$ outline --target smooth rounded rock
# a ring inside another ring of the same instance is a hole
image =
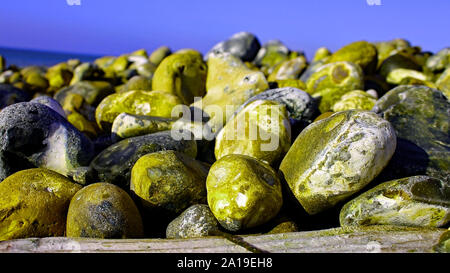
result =
[[[194,102],[194,97],[202,97],[205,93],[205,87],[207,71],[207,67],[202,58],[201,54],[193,50],[187,50],[181,52],[179,51],[167,57],[160,63],[155,72],[152,81],[152,90],[164,91],[176,96],[185,104],[189,104]]]
[[[107,183],[96,183],[87,186],[78,191],[72,199],[68,210],[66,232],[66,237],[82,237],[108,239],[114,239],[137,238],[143,237],[143,223],[139,211],[130,196],[122,189],[114,185]]]
[[[391,123],[396,133],[398,140],[397,149],[389,164],[382,174],[384,181],[417,175],[426,175],[438,178],[450,184],[450,155],[449,157],[450,137],[449,131],[450,125],[450,101],[439,90],[423,86],[401,85],[391,90],[379,99],[372,110]]]
[[[377,66],[377,51],[376,47],[372,44],[365,41],[357,41],[344,46],[332,54],[330,58],[328,59],[328,63],[343,61],[351,62],[358,65],[362,68],[365,73],[369,74],[374,72]]]
[[[330,110],[334,103],[335,103],[339,100],[341,96],[350,91],[355,90],[361,90],[364,86],[362,69],[359,66],[349,62],[333,62],[320,67],[306,80],[307,91],[311,96],[319,100],[319,109],[322,113]]]
[[[98,126],[105,130],[110,130],[112,124],[115,118],[121,113],[162,117],[168,118],[172,116],[172,111],[174,107],[182,103],[182,101],[176,96],[166,92],[160,91],[127,91],[129,92],[118,93],[110,95],[103,99],[96,109],[95,115]]]
[[[191,206],[187,209],[179,216],[170,222],[166,230],[166,237],[170,239],[189,238],[195,238],[207,236],[214,232],[219,231],[219,224],[217,220],[209,208],[207,204],[197,204]]]
[[[337,113],[311,124],[302,131],[293,144],[281,163],[280,168],[292,192],[307,212],[312,215],[332,207],[360,190],[374,179],[388,163],[396,148],[396,135],[392,125],[372,112],[359,110],[350,110]]]
[[[228,155],[223,157],[212,165],[208,175],[206,184],[207,188],[207,197],[209,206],[215,217],[224,228],[231,231],[235,231],[258,226],[267,222],[278,214],[283,202],[280,181],[274,170],[268,165],[258,160],[248,156],[242,155]]]
[[[66,216],[70,201],[77,191],[81,189],[81,186],[72,182],[65,177],[55,172],[42,168],[35,168],[17,172],[3,180],[0,184],[0,241],[5,240],[18,239],[32,237],[41,237],[64,236],[66,225]]]
[[[45,105],[50,108],[52,109],[63,117],[66,117],[66,115],[62,107],[59,103],[59,102],[48,96],[40,96],[35,98],[30,101],[32,103],[39,103]]]
[[[254,59],[258,52],[261,46],[256,36],[248,32],[239,32],[230,37],[228,40],[219,43],[214,46],[206,55],[206,60],[212,52],[227,52],[239,58],[245,62],[250,62]]]
[[[227,113],[233,113],[240,105],[253,96],[269,88],[268,83],[263,73],[254,71],[250,69],[238,58],[226,52],[219,52],[210,56],[208,60],[208,73],[206,85],[207,94],[200,100],[194,102],[191,106],[201,109],[209,115],[211,126],[216,132],[224,125],[227,119]]]
[[[19,170],[34,167],[44,167],[65,175],[72,169],[80,166],[87,165],[94,155],[93,145],[91,141],[81,133],[63,117],[52,109],[39,103],[33,103],[23,102],[14,104],[3,109],[0,113],[0,180]]]
[[[291,129],[285,106],[274,101],[262,100],[257,100],[250,103],[238,113],[235,117],[228,121],[224,127],[219,133],[216,138],[215,145],[215,152],[216,160],[230,154],[236,154],[247,155],[268,163],[270,165],[278,163],[289,149],[291,141]]]
[[[376,103],[376,99],[371,95],[366,92],[359,90],[354,90],[356,91],[351,91],[343,95],[331,108],[332,111],[337,112],[355,109],[366,110],[371,110]]]
[[[20,89],[13,86],[14,85],[0,83],[0,109],[2,109],[5,107],[15,103],[28,101],[30,99],[30,95],[26,92]]]
[[[357,197],[344,205],[340,213],[340,220],[341,226],[391,225],[425,227],[441,227],[446,225],[450,220],[450,187],[437,179],[425,176],[413,176],[383,183]]]
[[[98,155],[94,158],[90,164],[91,170],[97,174],[99,180],[103,182],[108,182],[127,188],[130,182],[131,169],[138,159],[146,154],[166,150],[174,150],[185,153],[195,158],[197,154],[197,145],[193,137],[189,139],[185,138],[181,140],[175,140],[172,136],[170,130],[161,132],[135,137],[125,139],[110,146],[105,149]]]
[[[285,105],[288,113],[289,118],[296,122],[311,123],[318,113],[317,103],[309,94],[299,89],[291,87],[284,87],[282,88],[270,89],[260,93],[252,97],[246,101],[237,109],[235,113],[237,113],[245,107],[252,102],[256,100],[269,100],[277,102]]]
[[[167,214],[178,214],[191,205],[201,203],[206,203],[206,188],[205,183],[208,171],[205,166],[188,155],[172,150],[166,150],[147,154],[139,158],[134,165],[131,171],[131,180],[130,189],[140,200],[146,209],[152,210],[163,211]]]

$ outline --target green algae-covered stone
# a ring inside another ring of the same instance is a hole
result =
[[[143,76],[134,76],[122,87],[120,91],[123,92],[135,90],[150,91],[152,90],[152,83],[151,79]]]
[[[65,113],[66,119],[76,128],[80,131],[91,137],[96,136],[100,131],[100,130],[96,123],[95,118],[95,108],[89,105],[86,101],[80,94],[70,92],[65,95],[63,100],[62,107]]]
[[[442,71],[450,66],[450,48],[444,48],[438,52],[434,55],[428,58],[426,62],[426,68],[430,70],[430,71],[437,72]]]
[[[326,64],[326,60],[329,58],[324,58],[317,61],[313,62],[308,65],[306,69],[301,75],[299,79],[303,82],[306,83],[307,81],[313,73],[317,71],[319,68],[325,64]]]
[[[398,139],[397,149],[392,159],[384,172],[385,176],[384,181],[410,176],[419,175],[426,175],[435,177],[450,183],[450,155],[449,151],[450,143],[450,136],[449,132],[450,124],[450,102],[440,91],[424,86],[401,85],[391,90],[378,100],[372,111],[377,113],[392,124],[396,132]]]
[[[252,97],[245,102],[237,109],[235,113],[239,112],[250,103],[256,100],[268,100],[277,102],[285,105],[288,113],[289,118],[294,121],[293,123],[298,122],[307,124],[312,122],[315,117],[318,113],[317,104],[315,100],[307,93],[299,89],[290,87],[279,88],[271,89],[264,91]]]
[[[437,80],[436,83],[437,88],[444,93],[448,100],[450,100],[450,67],[446,69]]]
[[[376,68],[377,64],[377,51],[376,47],[372,44],[365,41],[358,41],[347,45],[334,52],[328,60],[328,63],[343,61],[351,62],[358,65],[362,68],[365,73],[369,74],[374,72]]]
[[[341,226],[390,225],[428,227],[441,227],[446,225],[450,219],[450,187],[437,179],[425,176],[413,176],[383,183],[357,197],[343,206],[340,215],[340,220]]]
[[[154,133],[158,132],[172,129],[172,125],[177,121],[177,119],[157,117],[152,116],[136,115],[125,113],[120,113],[114,120],[111,130],[112,134],[120,138],[125,138],[137,136]]]
[[[438,253],[450,253],[450,229],[449,229],[441,235],[438,242],[433,248],[434,251]]]
[[[202,58],[200,53],[192,50],[179,51],[167,57],[160,63],[155,72],[152,81],[152,89],[157,90],[164,91],[179,97],[184,104],[189,104],[193,102],[195,97],[202,97],[205,93],[205,86],[207,71],[207,67]]]
[[[129,64],[128,57],[127,55],[122,55],[116,58],[115,58],[111,65],[112,70],[116,72],[117,73],[122,72],[126,70]]]
[[[383,61],[380,65],[379,70],[379,74],[385,78],[387,78],[390,72],[391,72],[398,69],[404,69],[420,71],[421,69],[420,65],[415,61],[414,57],[409,54],[408,54],[401,52],[390,56]]]
[[[149,61],[153,64],[157,66],[161,63],[163,59],[170,55],[172,53],[169,47],[166,46],[162,46],[153,51],[149,57]]]
[[[307,65],[306,57],[302,56],[293,59],[287,60],[279,64],[274,68],[272,73],[267,78],[269,82],[272,81],[292,79],[299,79],[299,78],[301,74],[305,69]]]
[[[258,226],[267,222],[278,214],[283,202],[280,181],[274,170],[268,165],[258,160],[248,156],[242,155],[228,155],[223,157],[212,165],[207,178],[207,197],[209,206],[214,215],[221,225],[228,230],[235,231]]]
[[[422,81],[427,81],[431,80],[428,76],[421,72],[415,70],[400,68],[393,70],[389,72],[386,78],[386,81],[391,84],[401,84],[404,79],[409,78],[416,79]]]
[[[221,127],[226,121],[227,110],[231,113],[239,107],[243,103],[251,97],[269,88],[268,84],[263,73],[251,70],[238,58],[226,52],[209,55],[208,62],[208,72],[206,84],[207,93],[202,99],[193,103],[192,106],[199,108],[208,114],[211,119],[211,123],[213,128]]]
[[[255,58],[254,62],[257,66],[261,67],[261,69],[267,76],[271,73],[274,67],[280,63],[289,59],[290,57],[290,51],[281,41],[277,40],[271,40],[264,44],[258,52]]]
[[[330,57],[332,53],[330,52],[328,48],[324,47],[320,47],[315,51],[314,56],[312,62],[316,62],[323,59],[328,58]]]
[[[81,95],[84,99],[89,105],[95,106],[108,95],[113,94],[114,90],[111,84],[105,81],[80,81],[68,87],[62,89],[55,94],[54,97],[62,106],[66,96],[71,93]]]
[[[315,214],[331,207],[360,190],[375,178],[387,164],[395,150],[396,144],[396,136],[393,128],[389,123],[372,112],[360,110],[350,110],[337,113],[329,117],[313,123],[304,129],[297,138],[281,163],[280,168],[293,194],[309,214]]]
[[[364,85],[363,78],[363,72],[359,66],[349,62],[333,62],[319,67],[308,79],[306,83],[308,93],[320,100],[319,109],[322,113],[327,111],[339,100],[341,96],[350,91],[363,89]]]
[[[284,80],[277,80],[273,82],[269,82],[269,86],[272,88],[279,88],[290,87],[302,90],[306,90],[306,86],[305,83],[300,80],[291,79],[288,79]]]
[[[67,63],[63,62],[55,65],[51,67],[47,70],[46,77],[48,80],[50,87],[51,91],[55,91],[65,86],[68,86],[73,76],[73,73],[71,69]]]
[[[394,55],[401,51],[411,47],[410,43],[406,40],[402,39],[392,39],[394,40],[378,42],[374,43],[375,47],[377,48],[378,56],[378,67],[380,66],[383,61],[387,58],[392,55]]]
[[[201,163],[188,155],[172,150],[167,150],[147,154],[139,158],[134,165],[131,171],[131,182],[130,189],[140,200],[146,209],[163,210],[169,214],[178,214],[191,205],[201,203],[206,203],[206,190],[205,181],[209,170]]]
[[[354,90],[356,91],[351,91],[345,94],[332,106],[331,110],[335,112],[343,111],[348,110],[354,109],[367,110],[371,110],[376,103],[376,99],[371,95],[366,92],[359,90]]]
[[[96,183],[87,186],[77,192],[71,200],[67,216],[66,237],[83,237],[107,239],[139,238],[143,236],[143,223],[139,211],[130,196],[122,189],[114,185],[107,183]]]
[[[188,238],[194,238],[207,236],[215,232],[219,232],[219,224],[217,220],[214,216],[207,204],[197,204],[191,206],[187,209],[179,216],[169,223],[166,230],[166,237],[171,239]]]
[[[96,80],[94,79],[101,77],[99,76],[103,76],[103,72],[97,65],[90,63],[85,63],[78,65],[75,69],[73,73],[73,77],[70,82],[70,86],[78,82],[86,80]]]
[[[217,44],[206,54],[206,60],[209,56],[209,55],[215,52],[227,52],[239,58],[245,62],[251,62],[255,57],[261,47],[259,42],[256,36],[248,32],[239,32],[230,37],[228,40],[221,42]]]
[[[106,129],[110,127],[116,117],[121,113],[127,113],[131,114],[164,117],[169,118],[172,114],[172,109],[177,105],[182,104],[181,100],[176,96],[166,92],[160,91],[129,91],[127,92],[117,93],[108,96],[104,99],[101,102],[97,107],[95,115],[97,123],[101,128]]]
[[[113,63],[114,63],[115,57],[111,56],[102,56],[104,57],[97,58],[94,62],[95,66],[96,65],[106,72],[105,70],[108,70]]]
[[[90,164],[91,169],[98,177],[100,181],[112,183],[127,188],[129,183],[131,169],[139,158],[146,154],[166,150],[175,150],[186,154],[195,158],[197,154],[197,145],[195,139],[186,137],[181,140],[175,140],[172,136],[170,130],[161,132],[135,137],[125,139],[112,145],[105,149],[98,155],[94,158]]]
[[[81,189],[81,186],[72,182],[65,177],[55,172],[45,169],[36,168],[19,171],[8,177],[0,183],[0,240],[7,240],[34,237],[64,236],[66,225],[66,216],[70,201],[76,192]]]
[[[219,133],[216,138],[215,147],[215,152],[216,160],[230,154],[238,154],[247,155],[253,157],[271,165],[279,162],[279,161],[289,149],[291,141],[291,129],[287,114],[285,105],[273,101],[265,100],[257,100],[250,103],[233,118],[227,122],[223,129]]]
[[[49,86],[48,80],[46,79],[44,75],[38,72],[31,72],[24,76],[24,80],[28,89],[33,92],[46,92],[46,91]]]

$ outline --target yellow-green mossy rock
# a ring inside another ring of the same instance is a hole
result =
[[[116,58],[115,58],[110,67],[113,71],[117,73],[122,72],[126,70],[129,64],[128,56],[126,55],[122,55]]]
[[[450,187],[438,179],[426,176],[413,176],[387,182],[381,184],[357,197],[343,206],[340,215],[340,220],[341,226],[391,225],[404,226],[429,227],[441,227],[446,225],[450,219]]]
[[[123,190],[117,186],[109,183],[96,183],[87,186],[79,190],[71,200],[67,216],[67,222],[66,233],[67,237],[83,237],[109,239],[139,238],[143,236],[143,225],[140,213],[130,196]]]
[[[398,53],[401,51],[411,47],[409,41],[402,39],[392,39],[394,40],[387,41],[377,42],[374,44],[377,49],[378,55],[378,64],[377,66],[379,67],[383,61],[389,57]]]
[[[131,171],[131,182],[130,189],[135,195],[139,197],[144,207],[150,210],[161,211],[165,212],[169,214],[177,215],[190,206],[196,204],[206,203],[206,190],[205,181],[209,170],[201,163],[188,155],[172,150],[167,150],[148,154],[139,158],[134,165]]]
[[[184,104],[189,104],[194,102],[194,97],[202,97],[205,93],[205,87],[207,72],[207,67],[202,58],[201,54],[193,50],[181,50],[165,58],[158,66],[154,74],[152,81],[152,89],[157,90],[164,91],[179,97]]]
[[[405,78],[410,78],[422,81],[427,81],[431,80],[428,76],[421,72],[415,70],[409,69],[399,68],[393,70],[389,72],[386,78],[386,81],[391,84],[401,84],[403,80],[407,79]]]
[[[288,79],[284,80],[277,80],[273,82],[269,82],[271,83],[269,84],[276,83],[277,88],[291,87],[296,88],[302,90],[306,90],[306,86],[305,83],[300,80],[291,79]]]
[[[267,76],[271,74],[276,66],[284,61],[297,57],[298,57],[298,52],[291,52],[288,47],[284,45],[281,41],[277,40],[271,40],[262,45],[253,61],[253,63],[257,65],[263,73]]]
[[[332,53],[330,52],[328,48],[324,47],[321,47],[317,49],[314,55],[312,62],[316,62],[324,59],[330,57]]]
[[[350,110],[336,113],[325,119],[313,123],[304,129],[297,138],[281,163],[280,168],[293,194],[309,214],[315,214],[332,207],[340,201],[344,200],[360,190],[375,178],[388,163],[396,148],[396,134],[391,124],[372,112],[360,110]]]
[[[426,64],[426,68],[431,71],[436,72],[442,71],[447,68],[450,67],[450,47],[448,47],[441,50],[427,59]]]
[[[169,47],[165,46],[162,46],[153,51],[149,57],[149,61],[156,66],[157,66],[161,63],[163,59],[170,55],[172,53]]]
[[[320,100],[319,109],[322,113],[329,111],[334,104],[339,100],[341,96],[350,91],[363,89],[364,85],[363,76],[363,72],[359,66],[349,62],[334,62],[321,66],[310,76],[306,82],[307,91],[311,96]]]
[[[349,44],[341,48],[332,54],[330,58],[328,59],[328,63],[338,62],[343,61],[351,62],[358,65],[362,68],[365,73],[370,74],[375,71],[377,64],[377,51],[376,47],[372,44],[366,41],[358,41]]]
[[[125,113],[120,113],[115,119],[112,125],[111,131],[113,135],[122,138],[126,138],[148,134],[154,133],[167,130],[171,130],[174,123],[177,122],[177,119],[157,117],[150,116],[136,115]]]
[[[69,85],[73,75],[73,73],[71,69],[67,63],[63,62],[55,65],[51,67],[47,70],[46,77],[48,80],[50,88],[53,91],[59,90],[61,88]]]
[[[303,71],[304,71],[307,65],[307,61],[305,57],[303,56],[299,56],[299,57],[289,60],[283,62],[276,66],[273,71],[268,77],[268,82],[280,80],[294,79],[298,79]]]
[[[342,96],[332,107],[332,111],[337,112],[355,109],[366,110],[371,110],[376,103],[376,99],[371,95],[364,91],[360,90],[356,90],[347,93]]]
[[[81,189],[81,186],[72,182],[65,177],[53,171],[42,168],[35,168],[17,172],[3,180],[0,184],[0,240],[7,240],[34,237],[64,236],[66,225],[66,216],[70,201],[77,191]]]
[[[450,67],[443,72],[436,82],[437,89],[438,89],[446,96],[449,101],[450,99]]]
[[[31,72],[24,76],[24,80],[26,84],[28,89],[33,92],[46,92],[46,91],[49,86],[48,80],[45,77],[42,73],[35,72]]]
[[[321,114],[317,117],[315,118],[313,122],[315,122],[329,117],[335,113],[330,111],[328,112],[326,112]]]
[[[257,100],[250,103],[233,118],[229,121],[216,137],[215,148],[215,152],[216,160],[230,154],[238,154],[247,155],[263,161],[271,165],[279,162],[289,149],[291,141],[291,129],[285,105],[273,101],[261,100]]]
[[[280,181],[276,173],[269,165],[249,156],[241,155],[227,155],[218,160],[211,166],[206,183],[208,204],[215,217],[224,228],[231,231],[235,231],[258,226],[267,222],[277,215],[282,205],[283,201]]]
[[[101,129],[109,128],[117,116],[121,113],[126,113],[140,115],[164,117],[171,117],[173,107],[182,103],[182,101],[176,96],[166,92],[160,91],[131,91],[113,94],[108,96],[102,100],[98,106],[97,106],[95,114],[97,123]]]
[[[151,91],[152,89],[152,80],[149,78],[142,76],[133,76],[125,85],[124,84],[120,90],[120,92],[132,91],[133,90]]]
[[[227,113],[233,113],[243,103],[255,95],[269,88],[268,83],[263,73],[251,70],[238,58],[229,53],[223,52],[218,52],[210,55],[208,59],[208,72],[206,84],[207,93],[202,99],[195,102],[191,105],[201,109],[209,115],[211,127],[214,129],[221,128],[226,121]]]
[[[81,132],[82,132],[90,137],[96,137],[100,130],[97,125],[95,121],[91,121],[81,114],[84,109],[88,108],[84,99],[80,94],[72,93],[68,93],[65,97],[63,102],[62,107],[65,113],[66,119],[76,128]]]

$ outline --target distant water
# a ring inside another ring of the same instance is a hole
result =
[[[0,47],[0,53],[6,60],[7,66],[13,64],[17,66],[22,67],[31,65],[46,66],[51,66],[61,62],[64,62],[70,59],[78,59],[83,62],[91,62],[101,56],[88,55],[57,52],[46,51],[30,50],[21,49],[5,48]]]

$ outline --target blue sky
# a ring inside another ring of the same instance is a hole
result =
[[[150,51],[161,45],[167,45],[173,49],[194,48],[204,53],[216,43],[240,31],[249,31],[255,34],[262,43],[272,39],[279,39],[292,49],[305,51],[309,59],[317,47],[326,46],[333,51],[349,42],[357,40],[379,41],[400,37],[409,39],[414,45],[420,45],[424,50],[435,51],[450,45],[450,0],[381,0],[381,6],[369,6],[366,0],[298,0],[294,1],[276,0],[268,1],[224,0],[220,1],[210,0],[205,1],[189,0],[123,0],[119,1],[105,0],[81,0],[81,6],[69,6],[65,0],[3,0],[0,6],[0,46],[102,55],[116,55],[142,48]]]

